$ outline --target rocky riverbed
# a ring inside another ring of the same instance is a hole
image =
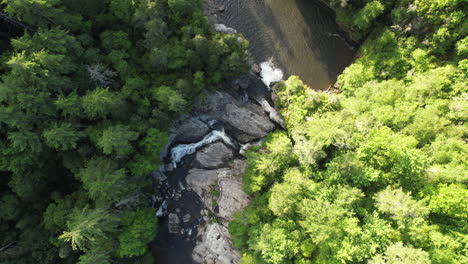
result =
[[[158,183],[158,196],[154,204],[158,209],[157,215],[160,220],[157,239],[152,246],[159,263],[217,263],[221,264],[236,263],[240,262],[240,255],[233,247],[227,228],[235,213],[244,209],[249,204],[249,196],[242,190],[242,178],[246,165],[243,153],[250,147],[261,143],[268,133],[282,126],[283,122],[274,108],[268,84],[283,76],[268,63],[261,66],[254,64],[249,74],[235,78],[230,78],[221,83],[218,91],[207,95],[196,102],[192,111],[174,124],[170,134],[170,140],[165,150],[161,154],[161,158],[167,163],[153,174]],[[265,71],[262,76],[262,67]],[[222,29],[229,31],[233,29]]]

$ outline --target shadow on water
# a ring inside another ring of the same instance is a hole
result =
[[[164,192],[177,192],[180,194],[179,198],[174,198],[177,196],[172,196],[168,199],[167,213],[184,214],[188,214],[191,216],[189,221],[185,222],[180,219],[179,229],[177,233],[171,233],[169,230],[169,221],[168,216],[159,218],[157,233],[156,239],[150,244],[151,251],[155,259],[155,264],[190,264],[194,263],[191,256],[197,236],[197,227],[202,219],[201,215],[201,211],[203,207],[202,202],[196,193],[179,187],[182,185],[186,186],[185,178],[189,171],[189,167],[192,161],[190,156],[183,159],[180,167],[166,173],[168,185],[166,189],[159,191]]]
[[[337,77],[352,60],[354,52],[341,34],[341,30],[334,20],[334,13],[318,0],[214,0],[219,5],[226,6],[226,11],[217,15],[220,22],[239,31],[250,41],[252,54],[257,62],[265,61],[273,56],[275,64],[283,70],[286,75],[298,75],[310,86],[315,89],[325,89],[335,82]]]

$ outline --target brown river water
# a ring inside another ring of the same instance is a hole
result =
[[[274,65],[282,70],[286,79],[290,75],[297,75],[313,89],[325,89],[335,82],[337,77],[352,61],[355,49],[350,42],[345,40],[345,34],[336,23],[334,19],[334,13],[318,0],[211,0],[212,6],[224,6],[226,10],[211,15],[219,22],[242,33],[250,43],[252,54],[256,62],[263,62],[273,58]]]

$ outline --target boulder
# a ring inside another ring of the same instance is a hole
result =
[[[238,32],[235,29],[231,28],[228,27],[223,24],[214,24],[214,27],[215,31],[216,31],[223,34],[235,34]]]
[[[198,100],[194,104],[193,109],[196,115],[203,119],[201,120],[212,119],[216,119],[216,117],[221,117],[223,112],[226,104],[231,104],[237,102],[235,98],[228,94],[229,93],[223,92],[218,91],[208,96]]]
[[[209,169],[215,169],[220,168],[227,162],[233,158],[234,154],[233,150],[225,145],[224,143],[220,142],[216,142],[211,144],[197,152],[195,156],[195,160],[202,168]]]
[[[217,182],[218,176],[217,170],[209,170],[195,169],[191,169],[186,177],[187,185],[189,189],[197,193],[201,198],[205,197],[207,193],[209,193],[211,186]]]
[[[251,71],[253,74],[260,75],[261,71],[262,71],[261,67],[257,64],[256,63],[251,66]]]
[[[258,139],[265,137],[267,134],[275,129],[275,125],[273,124],[260,106],[251,104],[240,106],[233,104],[227,104],[225,107],[225,112],[222,118],[226,123],[230,125],[231,129],[228,130],[228,134],[232,134],[239,142],[246,143]]]
[[[181,229],[182,228],[178,225],[180,224],[180,220],[177,214],[173,213],[170,213],[168,216],[168,225],[169,233],[177,234],[180,233]]]
[[[221,179],[218,183],[220,187],[221,192],[217,202],[218,206],[218,216],[232,222],[234,213],[244,210],[247,206],[250,200],[248,195],[243,191],[242,186],[240,179]]]
[[[190,222],[191,218],[191,215],[189,214],[185,214],[182,219],[183,219],[183,222],[186,223]]]
[[[241,255],[235,250],[234,250],[229,233],[227,228],[217,223],[213,223],[206,226],[206,228],[200,228],[201,236],[201,242],[193,249],[192,256],[193,260],[197,263],[229,264],[239,263]]]
[[[243,89],[247,89],[249,86],[251,82],[250,77],[249,75],[245,75],[236,79],[234,83],[237,85],[239,85],[239,87]]]
[[[196,142],[202,140],[205,135],[209,133],[210,129],[207,124],[197,119],[192,118],[182,122],[179,126],[176,127],[175,132],[176,136],[174,141],[182,143],[189,143]]]

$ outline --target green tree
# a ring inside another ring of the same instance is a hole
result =
[[[66,223],[67,228],[58,238],[66,242],[69,242],[74,250],[81,250],[87,252],[95,248],[104,246],[101,243],[105,242],[109,235],[109,233],[115,232],[118,224],[118,219],[105,210],[101,209],[96,209],[82,208],[84,209],[75,208],[68,217],[67,224]]]
[[[58,150],[68,150],[76,148],[78,141],[80,138],[80,133],[69,123],[63,123],[54,125],[49,129],[44,131],[43,134],[47,145],[54,148]]]
[[[77,176],[83,182],[83,187],[88,193],[89,197],[100,203],[114,202],[126,194],[127,194],[131,187],[128,181],[125,168],[121,168],[116,161],[100,157],[91,159],[87,162],[86,167],[81,169]]]
[[[102,133],[102,136],[98,139],[97,146],[100,147],[105,154],[114,154],[118,156],[127,156],[133,152],[133,148],[131,142],[136,140],[138,137],[138,133],[133,131],[127,126],[117,125],[106,128]]]
[[[123,231],[119,236],[119,247],[118,251],[120,256],[130,257],[135,256],[141,256],[146,252],[148,243],[153,240],[156,234],[157,220],[154,209],[139,209],[134,212],[128,212],[122,216],[121,220]]]
[[[420,249],[417,249],[410,247],[405,246],[400,242],[389,246],[383,255],[377,255],[368,263],[373,264],[386,264],[395,263],[416,264],[430,264],[431,262],[429,258],[429,254]]]

